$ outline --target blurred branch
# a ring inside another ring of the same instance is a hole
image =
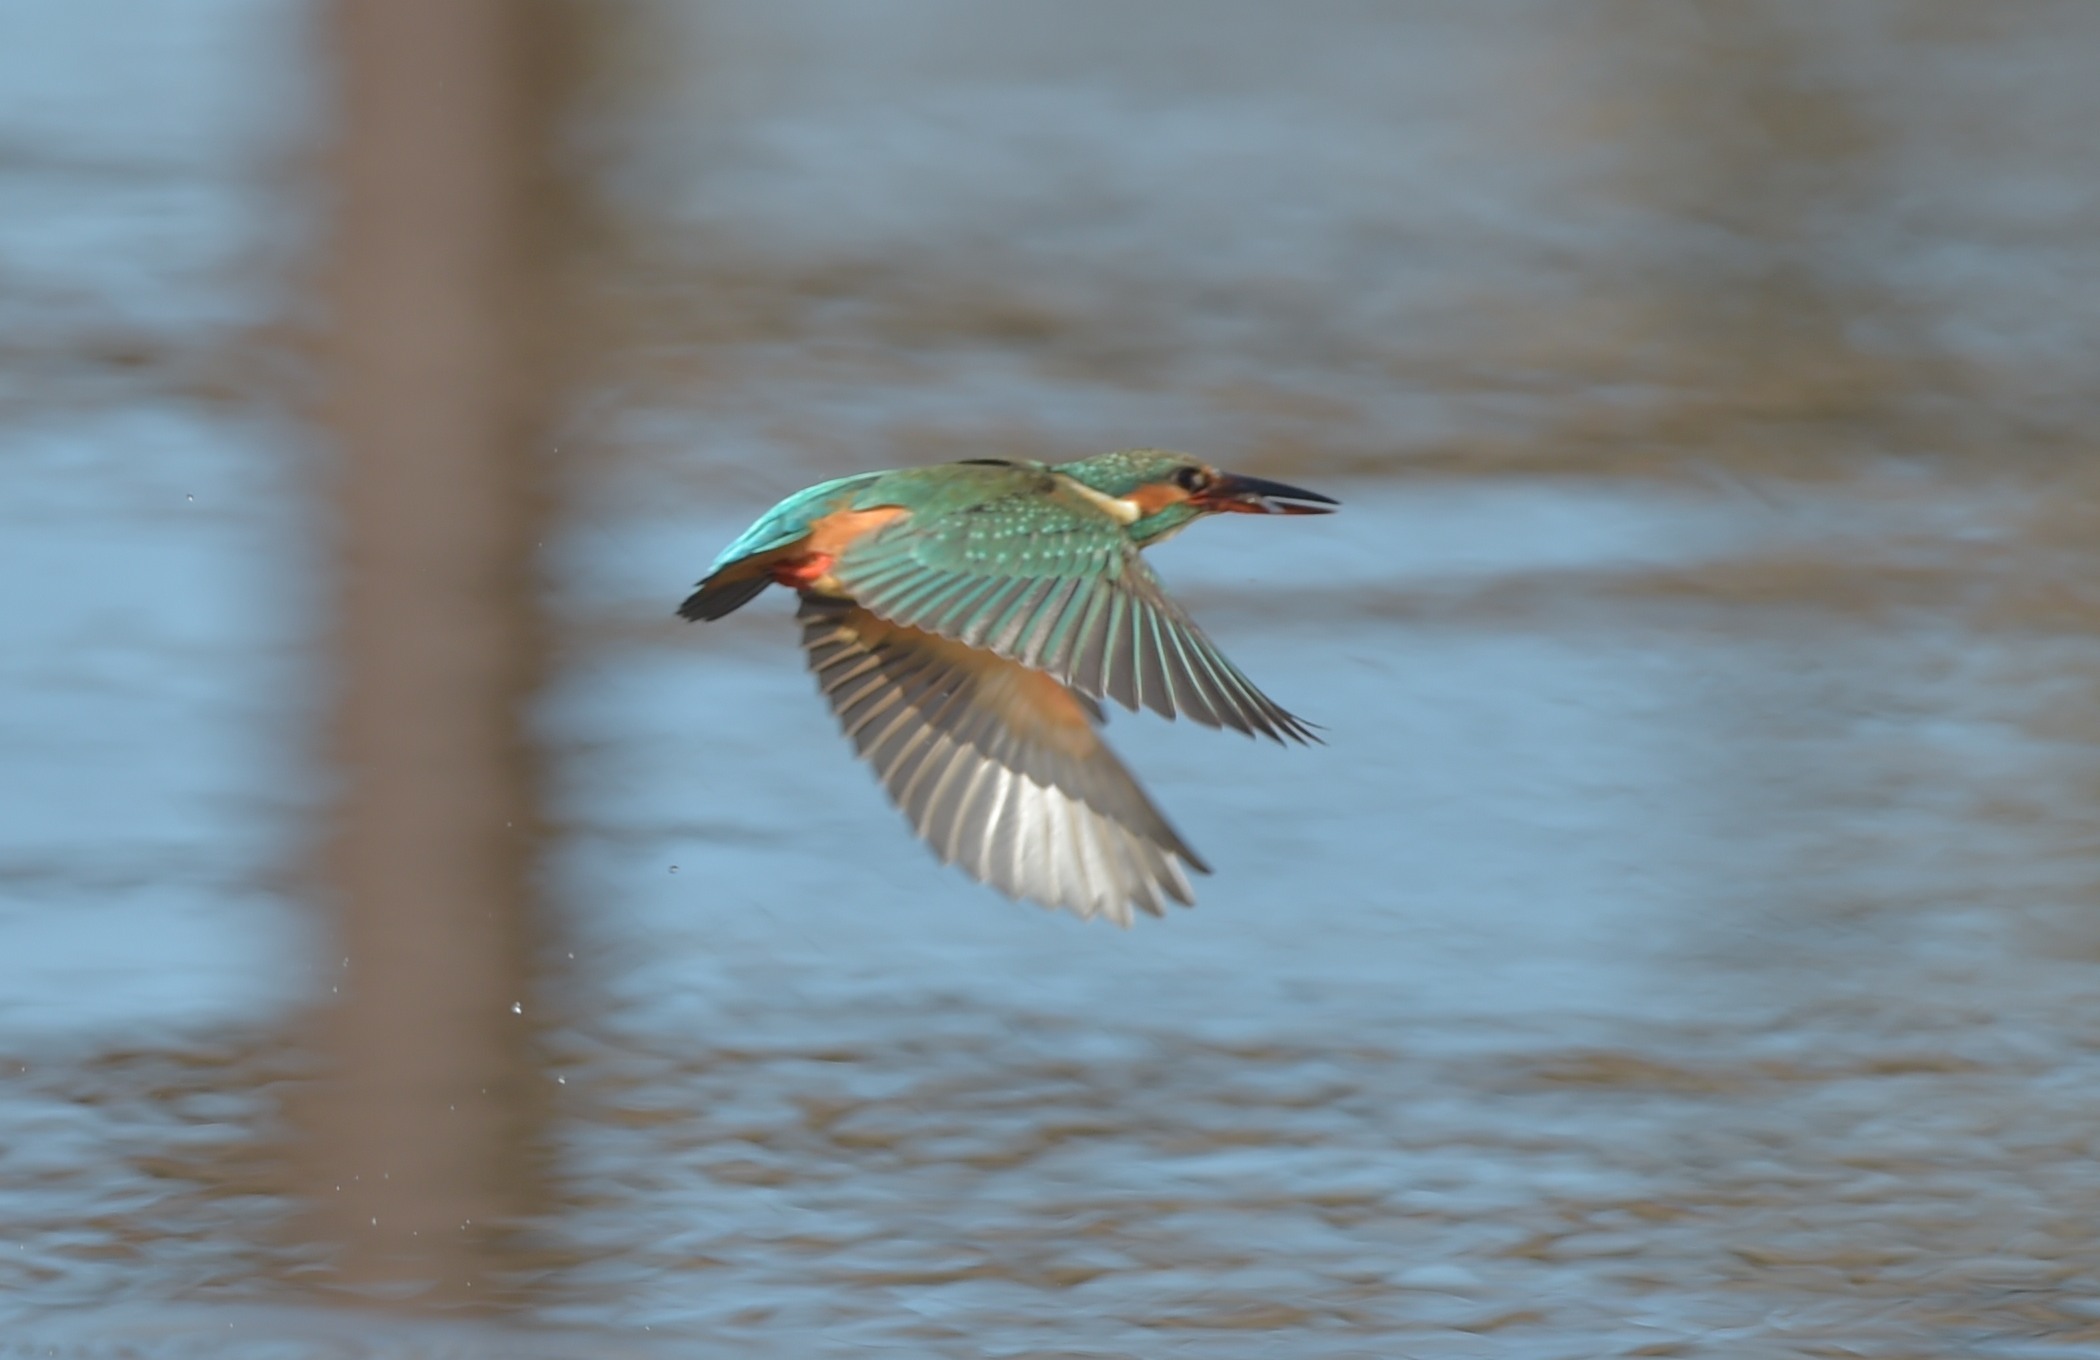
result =
[[[331,301],[334,424],[340,440],[336,748],[343,778],[326,865],[340,921],[341,999],[325,1023],[332,1076],[307,1113],[319,1231],[336,1245],[342,1283],[416,1285],[437,1301],[490,1299],[501,1224],[531,1210],[537,1197],[533,1147],[541,1097],[530,1065],[531,877],[540,803],[524,713],[545,665],[534,550],[545,522],[543,450],[552,407],[556,206],[547,147],[562,88],[557,10],[520,0],[338,0],[329,32],[338,58],[340,105]]]

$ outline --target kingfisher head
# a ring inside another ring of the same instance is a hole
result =
[[[1166,537],[1205,515],[1221,512],[1288,515],[1329,513],[1338,502],[1327,496],[1266,479],[1224,472],[1185,453],[1133,448],[1057,465],[1054,470],[1075,480],[1111,502],[1119,518],[1126,518],[1128,535],[1141,547]]]

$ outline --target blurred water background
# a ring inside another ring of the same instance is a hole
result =
[[[545,450],[559,488],[545,547],[548,689],[534,713],[550,794],[516,1010],[522,1118],[500,1125],[511,1210],[469,1233],[473,1293],[421,1310],[334,1277],[298,1115],[342,967],[310,864],[325,800],[327,481],[310,352],[332,54],[314,10],[276,0],[31,0],[0,12],[0,1020],[0,1355],[2004,1356],[2100,1355],[2100,887],[2099,468],[2100,8],[2035,0],[1394,5],[638,3],[584,7],[568,153],[592,199],[570,256],[580,368]],[[1110,737],[1217,871],[1194,910],[1124,932],[1010,904],[934,864],[906,833],[811,692],[781,600],[695,630],[669,612],[723,541],[785,492],[838,472],[968,456],[1069,457],[1133,443],[1170,446],[1339,495],[1333,519],[1206,524],[1154,555],[1172,589],[1265,690],[1327,728],[1328,746],[1288,752],[1119,713]]]

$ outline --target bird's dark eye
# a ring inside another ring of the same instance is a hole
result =
[[[1201,467],[1186,466],[1180,469],[1173,475],[1173,481],[1181,488],[1191,493],[1198,493],[1208,487],[1211,481],[1211,475]]]

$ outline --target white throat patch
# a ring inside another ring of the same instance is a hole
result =
[[[1067,485],[1122,524],[1127,525],[1142,517],[1141,508],[1131,501],[1106,495],[1069,476],[1058,474]]]

